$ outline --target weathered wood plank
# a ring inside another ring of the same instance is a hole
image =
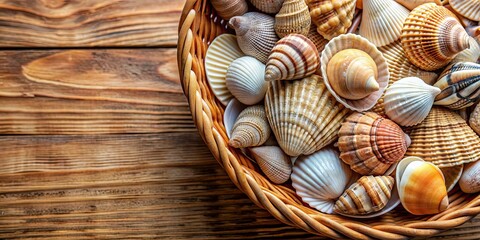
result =
[[[40,0],[22,1],[0,0],[0,47],[62,47],[123,46],[176,46],[178,23],[185,0],[144,0],[140,2],[136,0],[106,0],[102,1],[94,0]]]

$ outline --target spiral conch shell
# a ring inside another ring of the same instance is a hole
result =
[[[254,147],[249,149],[252,156],[256,161],[261,169],[264,173],[272,182],[277,184],[281,184],[289,180],[292,172],[292,163],[290,157],[283,152],[278,146],[262,146],[258,147]]]
[[[449,2],[452,8],[463,16],[469,19],[476,21],[480,21],[480,0],[450,0]]]
[[[295,80],[310,76],[316,71],[320,63],[319,54],[313,42],[303,35],[299,34],[291,34],[279,40],[273,48],[267,60],[265,74],[265,80],[269,81],[276,80]]]
[[[228,20],[233,17],[242,15],[248,11],[248,6],[246,0],[211,0],[210,2],[217,12],[220,17],[226,20]]]
[[[346,33],[348,29],[351,25],[354,14],[356,1],[354,0],[305,0],[310,10],[310,14],[312,21],[317,27],[317,31],[326,39],[330,40],[335,37],[340,35]]]
[[[401,38],[402,45],[409,60],[415,65],[422,69],[430,71],[438,69],[446,65],[460,52],[469,47],[469,36],[454,14],[444,7],[436,5],[435,3],[426,3],[414,9],[409,15],[404,23]]]
[[[264,98],[268,85],[268,84],[264,79],[265,65],[253,57],[248,56],[244,56],[233,61],[227,70],[226,79],[226,83],[227,87],[234,97],[244,104],[251,105],[258,103]]]
[[[254,57],[263,63],[267,61],[268,56],[278,40],[279,40],[273,28],[275,20],[270,16],[265,14],[254,12],[249,12],[241,16],[237,16],[230,19],[229,23],[236,32],[238,44],[241,50],[247,55]]]
[[[307,5],[304,0],[285,0],[280,10],[275,16],[275,26],[274,24],[275,31],[280,38],[284,37],[290,34],[296,33],[301,34],[306,36],[310,28],[311,20]]]
[[[265,13],[274,14],[278,13],[282,7],[284,0],[249,0],[255,8]]]
[[[241,112],[236,121],[232,129],[232,135],[229,142],[229,145],[238,148],[250,147],[255,146],[259,146],[266,142],[270,136],[271,132],[270,126],[269,126],[265,112],[265,109],[263,105],[254,105],[246,108]]]
[[[470,116],[469,123],[472,129],[480,136],[480,104],[478,104],[473,111]]]

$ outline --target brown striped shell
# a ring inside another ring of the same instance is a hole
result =
[[[311,20],[307,5],[304,0],[285,0],[280,10],[275,16],[275,22],[274,27],[275,31],[280,38],[284,37],[290,34],[296,33],[301,34],[306,36],[310,28]]]
[[[249,0],[255,8],[265,13],[271,14],[275,14],[279,12],[281,8],[284,1],[285,0]]]
[[[283,152],[278,146],[262,146],[258,147],[254,147],[249,149],[252,156],[258,164],[260,168],[263,172],[272,182],[277,184],[281,184],[289,180],[292,172],[292,163],[290,157]]]
[[[325,38],[329,40],[333,38],[342,34],[346,33],[348,29],[351,25],[354,14],[356,1],[354,0],[305,0],[309,8],[312,22],[317,26],[317,31]]]
[[[211,0],[210,2],[220,17],[226,20],[228,20],[233,17],[236,16],[240,16],[244,14],[248,11],[248,6],[246,0]]]
[[[266,142],[270,136],[271,130],[266,117],[265,109],[263,105],[254,105],[256,106],[251,106],[244,109],[237,118],[232,130],[231,139],[230,137],[229,145],[236,148],[242,148],[246,147],[259,146]]]

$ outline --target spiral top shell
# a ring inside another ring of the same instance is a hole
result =
[[[312,21],[317,27],[317,31],[324,37],[329,40],[333,38],[342,34],[346,33],[348,29],[352,24],[352,20],[354,15],[356,0],[305,0],[310,10],[310,14]]]

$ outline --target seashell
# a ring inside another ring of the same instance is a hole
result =
[[[320,63],[319,54],[313,42],[303,35],[299,34],[291,34],[278,41],[272,50],[269,56],[266,64],[265,77],[265,81],[282,80],[295,80],[310,76],[316,71]]]
[[[480,161],[476,161],[465,165],[464,170],[460,179],[459,182],[460,187],[463,192],[468,193],[475,193],[480,191]]]
[[[423,161],[421,158],[415,157],[407,157],[399,162],[396,173],[396,179],[398,186],[399,197],[404,208],[409,212],[415,215],[435,214],[443,211],[447,208],[449,203],[443,174],[438,167],[431,163]]]
[[[246,108],[241,112],[236,121],[232,129],[232,135],[229,142],[229,145],[236,148],[242,148],[246,147],[259,146],[266,142],[270,136],[271,132],[270,126],[268,124],[267,119],[265,113],[265,109],[263,105],[254,105]]]
[[[435,98],[435,105],[442,105],[455,110],[468,107],[472,105],[480,99],[480,64],[468,62],[460,62],[452,65],[443,71],[435,85],[443,91]]]
[[[432,108],[435,97],[440,93],[440,89],[429,85],[419,78],[415,77],[409,77],[400,80],[392,84],[386,91],[384,104],[386,115],[392,120],[402,126],[413,126],[423,121],[427,116]]]
[[[411,11],[412,10],[418,6],[419,6],[426,3],[434,3],[440,6],[443,4],[439,1],[441,0],[394,0],[399,3],[409,10]]]
[[[445,179],[445,184],[448,192],[453,189],[459,180],[463,172],[464,166],[462,165],[458,165],[456,166],[445,168],[440,168]]]
[[[206,53],[205,60],[205,71],[208,82],[212,91],[220,102],[225,106],[233,97],[226,85],[226,75],[229,65],[237,58],[244,56],[237,43],[236,36],[231,34],[222,34],[215,38],[209,46]]]
[[[365,111],[373,107],[384,91],[388,83],[389,74],[386,61],[376,47],[366,39],[360,36],[353,34],[344,34],[333,39],[326,45],[321,57],[321,71],[327,87],[334,97],[341,103],[351,110],[360,111]]]
[[[335,203],[334,211],[338,213],[353,215],[364,215],[382,210],[390,199],[392,195],[392,191],[394,184],[394,179],[390,176],[363,176],[355,183],[351,185]]]
[[[391,165],[402,159],[410,143],[409,137],[403,132],[401,128],[392,121],[384,118],[372,112],[363,112],[365,113],[354,112],[344,120],[338,134],[338,146],[341,153],[340,158],[356,172],[365,175],[382,175],[389,169]]]
[[[275,14],[279,12],[281,8],[284,1],[285,0],[249,0],[252,5],[259,10],[265,13],[271,14]]]
[[[469,43],[468,34],[459,22],[455,15],[443,6],[439,6],[434,3],[426,3],[414,9],[405,21],[403,27],[401,38],[402,47],[405,51],[407,58],[415,65],[422,69],[430,71],[438,69],[446,65],[460,52],[469,47]]]
[[[478,104],[473,111],[470,116],[469,121],[470,126],[480,137],[480,104]]]
[[[369,40],[378,47],[384,46],[393,42],[400,38],[404,22],[409,14],[409,10],[393,0],[364,0],[363,4],[362,21],[360,25],[359,34]]]
[[[321,53],[329,41],[322,36],[318,33],[313,25],[312,25],[307,35],[307,38],[311,40],[314,44],[315,45],[318,52]]]
[[[445,7],[450,11],[457,17],[459,21],[462,25],[462,26],[466,28],[469,27],[477,25],[477,22],[472,20],[465,17],[456,10],[450,5],[446,5],[443,7]]]
[[[232,98],[229,102],[226,107],[224,113],[224,117],[223,122],[224,120],[224,125],[228,138],[231,138],[231,135],[233,127],[239,115],[247,106],[246,106],[237,100],[238,99]]]
[[[354,14],[356,2],[355,0],[305,0],[310,10],[310,14],[312,22],[317,26],[317,30],[322,36],[328,40],[340,35],[346,33],[348,29],[351,25]]]
[[[480,26],[473,26],[471,27],[467,27],[466,30],[469,35],[474,38],[477,42],[478,43],[480,44]]]
[[[476,21],[480,21],[480,0],[449,0],[449,3],[452,8],[457,12],[463,16],[469,19]]]
[[[233,61],[227,70],[226,79],[226,84],[228,89],[234,97],[244,104],[249,105],[255,104],[263,100],[268,86],[268,84],[264,79],[265,69],[265,65],[253,57],[248,56],[244,56]]]
[[[338,158],[338,151],[331,147],[326,147],[311,155],[307,156],[301,156],[295,163],[293,167],[293,172],[291,176],[292,181],[292,185],[296,192],[302,199],[305,202],[312,207],[322,212],[332,214],[336,199],[341,196],[350,181],[354,176],[354,173]]]
[[[290,156],[309,155],[333,142],[336,140],[338,131],[343,120],[349,112],[343,105],[337,102],[327,89],[320,76],[316,75],[311,76],[297,81],[275,81],[271,82],[265,98],[265,106],[269,123],[278,142],[283,151]]]
[[[248,6],[246,0],[211,0],[210,2],[220,17],[226,20],[228,20],[233,17],[235,16],[239,16],[245,14],[248,10]]]
[[[469,48],[466,49],[461,52],[453,59],[451,63],[464,62],[472,62],[476,63],[480,57],[480,46],[478,42],[472,37],[470,37],[469,40]]]
[[[230,19],[229,24],[236,32],[238,44],[240,48],[246,54],[254,57],[263,63],[267,61],[268,56],[277,41],[279,40],[273,28],[275,20],[270,16],[265,14],[254,12],[249,12],[241,16],[237,16]]]
[[[478,160],[480,159],[480,137],[470,128],[462,117],[456,113],[445,108],[433,106],[429,114],[425,120],[412,128],[410,133],[411,143],[406,154],[408,156],[417,156],[422,158],[426,161],[431,162],[441,168],[454,166]]]
[[[290,34],[295,34],[293,33],[301,34],[306,36],[310,28],[311,20],[307,5],[304,0],[285,0],[280,10],[275,16],[275,22],[274,27],[275,31],[280,38],[282,38]]]
[[[261,146],[259,147],[254,147],[249,149],[252,156],[256,161],[263,172],[273,183],[280,184],[284,183],[289,180],[292,172],[292,163],[289,156],[288,156],[277,146]]]

